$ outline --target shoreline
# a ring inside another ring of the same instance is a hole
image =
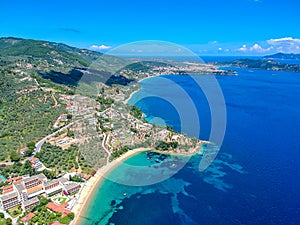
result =
[[[98,170],[95,175],[88,180],[81,191],[79,198],[76,204],[71,211],[75,213],[75,217],[71,222],[70,224],[75,225],[79,225],[80,223],[80,217],[83,216],[87,209],[87,207],[92,199],[94,192],[99,186],[103,181],[108,173],[110,172],[117,166],[128,158],[142,152],[149,151],[153,150],[151,149],[153,148],[139,148],[128,151],[124,154],[118,158],[114,160],[108,164],[104,166],[99,169]]]
[[[84,186],[80,194],[79,198],[77,202],[71,211],[75,213],[75,218],[71,221],[70,225],[80,225],[80,217],[83,216],[86,211],[88,206],[92,199],[94,192],[104,180],[107,174],[124,161],[129,158],[139,153],[149,151],[157,152],[161,154],[173,155],[175,156],[190,157],[196,154],[202,154],[202,146],[198,152],[194,152],[178,153],[167,151],[161,151],[150,147],[148,148],[137,148],[129,151],[114,160],[108,164],[98,169],[95,175],[91,178],[87,182]],[[208,141],[204,143],[209,143]]]
[[[128,98],[123,101],[124,104],[128,104],[128,103],[133,96],[134,94],[138,93],[142,89],[140,85],[139,88],[131,93]],[[156,76],[150,76],[148,77],[142,78],[142,79],[137,81],[137,83],[139,83],[145,80]]]
[[[190,157],[196,154],[203,154],[202,144],[210,144],[210,141],[205,141],[201,140],[200,147],[199,151],[196,151],[181,153],[167,151],[163,151],[157,150],[151,147],[147,148],[137,148],[129,151],[102,167],[97,170],[96,174],[87,181],[80,192],[80,194],[77,202],[71,211],[75,213],[75,218],[71,221],[70,225],[80,225],[80,217],[84,216],[88,206],[91,201],[95,191],[98,188],[105,178],[107,174],[124,161],[129,158],[139,153],[147,151],[152,151],[165,154]],[[141,86],[139,88],[131,93],[127,99],[122,102],[127,105],[128,103],[133,96],[135,94],[141,90]],[[152,76],[146,77],[136,81],[139,83],[147,79],[152,78],[157,76]],[[162,75],[157,75],[160,76]]]
[[[140,86],[139,89],[136,90],[131,93],[127,99],[123,101],[124,104],[128,104],[129,101],[133,96],[135,94],[141,90]]]

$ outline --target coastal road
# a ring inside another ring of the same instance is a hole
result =
[[[78,121],[73,121],[75,122],[72,122],[63,127],[49,135],[43,138],[35,144],[35,149],[33,153],[33,156],[40,151],[42,146],[46,141],[46,140],[51,138],[58,134],[60,132],[65,130],[71,126],[76,122]]]
[[[111,155],[111,153],[105,146],[106,140],[108,137],[104,132],[104,137],[102,141],[102,147],[106,152],[108,154],[107,159],[107,165],[109,163],[109,159]]]

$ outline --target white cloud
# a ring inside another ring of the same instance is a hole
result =
[[[245,44],[240,48],[236,50],[239,51],[244,52],[257,53],[265,53],[270,51],[274,48],[271,46],[267,48],[264,48],[258,44],[256,42],[254,45],[248,48],[246,44]]]
[[[248,51],[248,49],[245,43],[241,48],[240,48],[236,50],[244,52]]]
[[[273,39],[267,40],[267,43],[275,48],[277,51],[287,53],[300,53],[300,39],[289,37],[285,37],[283,38]]]
[[[286,38],[271,39],[266,41],[270,44],[273,45],[281,43],[298,43],[298,44],[300,43],[300,39],[298,39],[290,37],[284,37]]]
[[[102,44],[102,45],[97,46],[99,45],[93,45],[89,48],[91,49],[96,50],[107,50],[111,48],[111,46],[107,46]]]
[[[264,48],[260,46],[260,45],[256,43],[257,44],[255,44],[249,49],[251,52],[262,53],[268,52],[274,48],[272,46],[267,48]]]

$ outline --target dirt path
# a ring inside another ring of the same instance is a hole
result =
[[[55,103],[53,107],[57,107],[58,103],[53,93],[51,96],[54,101],[54,103]]]

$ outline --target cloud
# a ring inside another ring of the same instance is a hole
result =
[[[254,53],[264,53],[269,52],[274,48],[271,46],[267,48],[264,48],[258,44],[256,42],[254,45],[248,48],[246,44],[245,44],[240,48],[237,49],[237,51],[243,52],[247,53],[245,52]]]
[[[283,37],[285,38],[271,39],[267,40],[267,43],[275,48],[276,50],[277,51],[285,53],[300,53],[300,39],[289,37]]]
[[[265,48],[261,47],[259,44],[254,44],[249,50],[251,51],[249,52],[263,53],[268,52],[274,48],[272,46],[267,48]]]
[[[239,51],[243,52],[247,52],[248,50],[247,46],[246,45],[245,43],[241,48],[237,49]]]
[[[267,40],[268,43],[274,45],[274,44],[285,43],[296,43],[300,44],[300,39],[298,39],[290,37],[284,37],[286,38],[273,39]]]
[[[107,50],[111,48],[111,46],[103,45],[104,44],[97,46],[99,45],[93,45],[89,48],[91,49],[96,50]]]

